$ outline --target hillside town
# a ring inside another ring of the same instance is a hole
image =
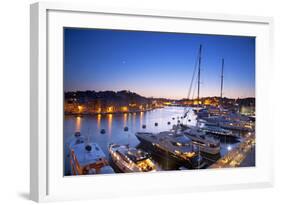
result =
[[[193,106],[202,105],[206,107],[217,107],[221,105],[225,108],[249,116],[255,115],[255,98],[247,98],[237,99],[214,97],[204,97],[199,99],[180,99],[180,100],[160,98],[152,98],[154,97],[147,98],[130,91],[124,90],[115,92],[113,91],[88,91],[66,92],[65,95],[64,108],[65,114],[70,114],[74,115],[81,114],[100,114],[117,113],[142,112],[167,106]]]

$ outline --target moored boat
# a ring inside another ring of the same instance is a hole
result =
[[[171,131],[164,131],[166,132],[161,132],[157,134],[150,133],[146,132],[136,132],[136,136],[143,145],[148,149],[154,152],[159,154],[159,156],[165,159],[167,157],[172,160],[184,166],[195,169],[198,168],[203,168],[205,165],[198,151],[198,146],[195,146],[190,139],[184,136],[183,134],[179,135]]]
[[[200,128],[202,130],[209,134],[211,134],[215,135],[219,137],[227,137],[231,139],[235,139],[239,137],[230,130],[225,129],[220,127],[214,126],[204,126]]]
[[[97,143],[89,142],[82,136],[80,132],[76,132],[75,135],[75,139],[72,140],[69,144],[68,149],[69,147],[70,159],[71,171],[71,175],[78,175],[99,174],[103,174],[114,173],[114,170],[110,167],[108,162],[104,153]]]
[[[220,153],[220,141],[213,136],[209,134],[206,133],[200,129],[196,127],[189,127],[184,131],[184,135],[190,138],[193,142],[193,144],[195,144],[199,146],[201,152],[212,155],[219,155]]]
[[[108,150],[113,162],[118,168],[121,171],[126,173],[133,172],[147,172],[156,171],[156,166],[152,161],[149,154],[143,150],[131,147],[128,145],[110,144]]]

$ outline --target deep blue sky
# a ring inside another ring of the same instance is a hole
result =
[[[179,99],[187,96],[188,91],[196,58],[200,43],[203,47],[202,51],[201,78],[201,97],[208,96],[219,96],[220,90],[220,82],[221,58],[225,58],[224,87],[223,95],[227,97],[251,97],[255,96],[255,38],[250,37],[225,36],[150,32],[109,30],[65,28],[64,33],[64,87],[65,91],[89,90],[101,91],[110,90],[116,91],[123,90],[129,90],[147,97],[163,97]]]

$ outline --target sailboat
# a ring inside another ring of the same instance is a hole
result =
[[[199,126],[199,122],[197,117],[195,126],[188,125],[182,123],[176,126],[174,126],[172,130],[176,132],[181,131],[184,135],[192,140],[193,144],[199,147],[199,150],[205,153],[213,155],[217,155],[220,154],[220,141],[212,135],[208,134],[202,130]],[[197,71],[197,104],[196,108],[194,108],[191,110],[197,114],[203,109],[200,99],[200,87],[201,67],[202,49],[202,45],[201,44],[199,48],[198,59],[198,69],[197,66],[197,61],[195,64],[193,75]],[[188,94],[188,99],[190,96],[193,82],[194,78],[194,75],[192,77],[192,78]],[[190,109],[186,110],[185,108],[183,119],[188,117],[188,115],[190,111]]]
[[[251,119],[246,116],[244,116],[238,113],[232,112],[224,108],[223,96],[224,76],[224,58],[222,58],[221,71],[221,78],[220,95],[220,99],[219,106],[216,108],[208,108],[208,116],[201,117],[200,120],[204,122],[205,126],[205,130],[206,130],[210,133],[217,134],[215,135],[221,136],[225,136],[233,138],[237,138],[237,136],[233,134],[232,130],[237,131],[244,131],[251,132],[254,130],[254,126],[252,124]],[[200,113],[198,113],[199,115],[200,117]]]

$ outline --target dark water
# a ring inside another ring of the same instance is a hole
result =
[[[98,144],[103,150],[108,158],[108,150],[107,148],[110,143],[125,144],[130,144],[130,146],[141,146],[139,140],[134,136],[137,131],[157,132],[170,130],[177,122],[183,114],[185,108],[179,107],[166,107],[145,112],[137,113],[115,114],[96,115],[79,117],[73,116],[65,116],[64,123],[64,142],[65,144],[74,138],[74,132],[79,131],[90,140]],[[160,169],[167,170],[172,170],[179,168],[172,162],[162,159],[153,155],[153,159]],[[221,154],[222,156],[226,154],[228,150],[238,145],[238,143],[222,142]],[[65,161],[65,174],[68,175],[70,171],[69,166],[69,158],[66,148],[64,157]],[[187,123],[192,125],[196,125],[196,117],[193,113],[189,115],[190,122],[185,121],[182,123]],[[106,133],[102,134],[100,133],[101,129],[105,129]],[[124,131],[124,127],[128,126],[128,132]],[[142,125],[146,125],[146,129],[142,129]],[[168,121],[172,123],[168,126]],[[154,126],[157,121],[158,126]],[[211,163],[213,159],[208,162]]]

